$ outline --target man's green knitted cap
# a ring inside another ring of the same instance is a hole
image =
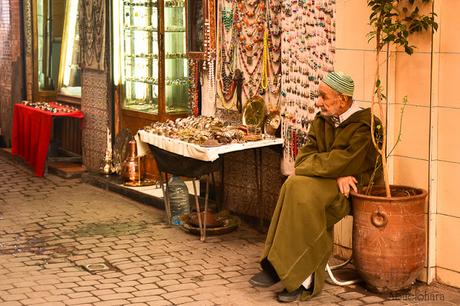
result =
[[[352,78],[348,75],[342,72],[330,72],[323,78],[323,82],[329,86],[336,91],[344,95],[352,97],[353,96],[354,88],[354,82]]]

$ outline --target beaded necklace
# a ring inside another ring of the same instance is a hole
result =
[[[218,16],[217,33],[219,33],[218,40],[218,50],[220,50],[217,60],[217,73],[218,88],[220,92],[219,96],[221,97],[220,101],[222,106],[226,109],[229,110],[233,108],[235,104],[234,94],[236,85],[234,78],[234,71],[236,63],[236,43],[237,31],[232,28],[234,24],[233,19],[237,17],[233,14],[234,3],[230,1],[231,7],[224,6],[226,5],[221,1],[218,12]],[[230,35],[230,41],[226,38]]]
[[[199,62],[196,60],[190,59],[189,62],[190,77],[189,96],[189,102],[192,113],[195,117],[199,116],[199,90],[200,86],[199,77]]]

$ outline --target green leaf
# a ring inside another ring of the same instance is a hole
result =
[[[405,52],[410,55],[414,54],[412,53],[414,52],[412,47],[406,45],[405,47],[404,45]]]

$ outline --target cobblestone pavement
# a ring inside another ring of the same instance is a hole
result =
[[[30,171],[0,155],[0,305],[226,305],[276,305],[276,292],[282,289],[279,285],[266,289],[254,289],[247,283],[250,276],[259,271],[257,261],[263,246],[264,235],[243,224],[237,231],[227,235],[210,237],[203,244],[198,238],[164,223],[164,212],[153,207],[137,203],[121,196],[82,183],[78,180],[65,180],[52,175],[42,178],[32,176]],[[460,295],[459,290],[438,285],[432,286],[418,285],[416,289],[404,295],[394,298],[371,294],[359,286],[341,287],[326,285],[322,295],[310,301],[297,304],[306,305],[398,305],[413,304],[436,305],[460,305]],[[103,268],[105,263],[106,270],[89,272],[84,267]]]

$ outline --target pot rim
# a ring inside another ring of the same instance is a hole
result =
[[[411,186],[403,185],[390,184],[390,188],[393,187],[405,188],[418,191],[422,193],[419,194],[400,197],[391,197],[381,196],[367,195],[359,193],[360,192],[357,193],[353,190],[350,191],[351,196],[354,197],[364,199],[383,201],[391,202],[394,201],[407,201],[417,199],[423,199],[427,197],[428,193],[425,189]],[[382,185],[376,185],[373,187],[382,188],[384,191],[386,186]],[[366,186],[362,189],[367,188]]]

